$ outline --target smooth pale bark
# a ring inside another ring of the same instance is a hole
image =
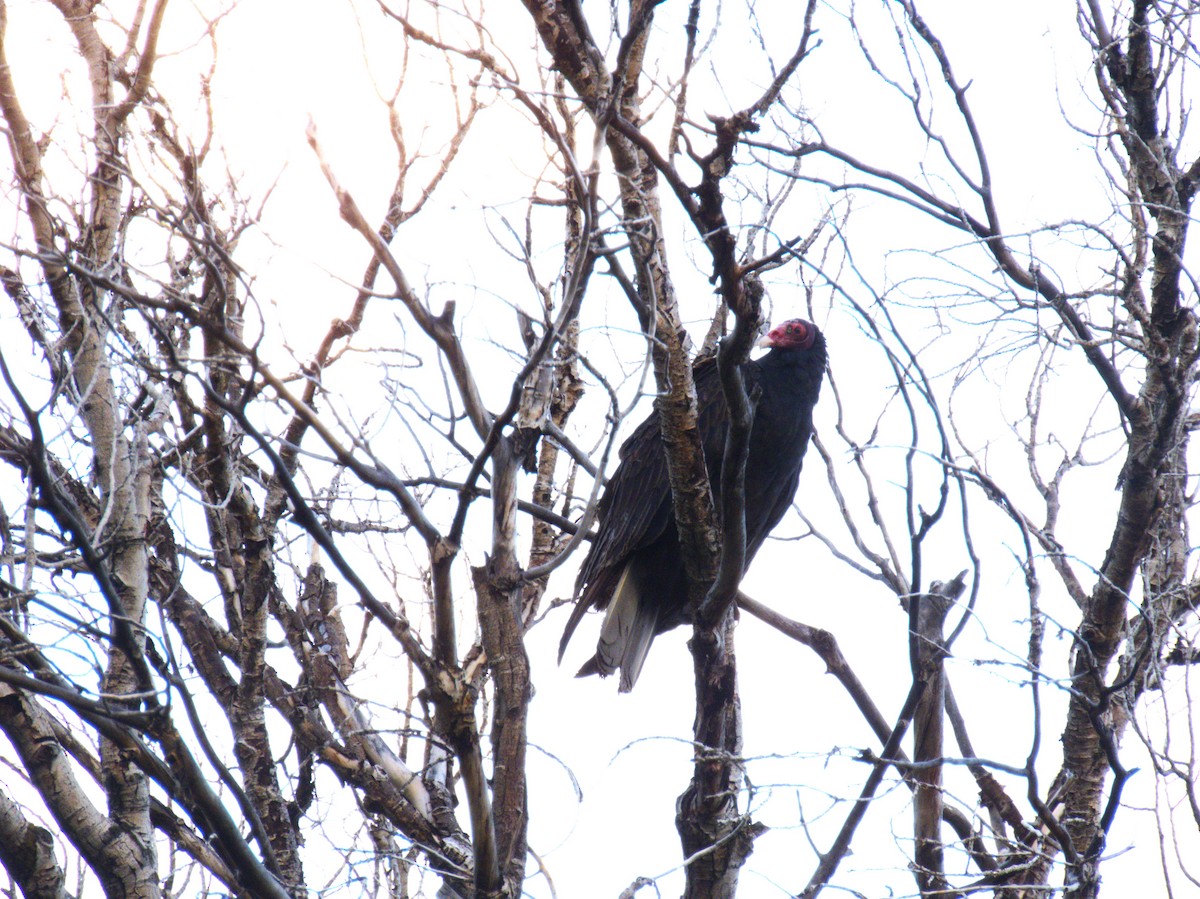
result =
[[[48,830],[28,821],[19,806],[0,790],[0,862],[20,889],[24,899],[67,899],[65,876],[55,857],[54,835]],[[4,695],[5,688],[0,687],[0,708],[10,698]]]
[[[93,551],[105,547],[113,646],[109,652],[102,690],[118,704],[135,710],[142,699],[121,703],[120,697],[155,690],[148,676],[138,624],[144,619],[148,592],[147,559],[144,537],[148,521],[150,473],[143,429],[136,424],[127,432],[108,358],[109,325],[104,306],[108,298],[87,278],[70,278],[61,262],[54,224],[45,217],[40,148],[32,141],[14,89],[6,73],[0,83],[0,103],[10,126],[20,131],[13,143],[21,186],[61,328],[66,365],[73,382],[78,412],[88,431],[100,504],[101,531],[71,534],[76,543]],[[63,1],[56,3],[72,33],[90,76],[94,118],[91,129],[95,166],[89,180],[90,200],[79,241],[83,266],[100,272],[110,265],[120,230],[121,194],[125,181],[121,145],[128,108],[117,102],[110,54],[96,30],[91,11]],[[158,889],[154,842],[149,810],[149,785],[145,774],[106,739],[101,740],[101,762],[111,819],[138,847],[138,851],[122,853],[107,890],[129,897],[157,897]],[[154,62],[151,44],[142,63],[148,73]]]
[[[106,894],[111,897],[151,894],[157,892],[157,872],[148,878],[145,870],[154,860],[153,846],[142,841],[137,834],[127,831],[91,803],[76,776],[70,759],[59,744],[51,721],[38,702],[22,692],[0,683],[0,728],[17,752],[35,787],[66,838],[73,844],[100,880]]]

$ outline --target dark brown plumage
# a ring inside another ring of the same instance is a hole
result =
[[[608,482],[598,508],[597,534],[576,581],[577,599],[560,644],[560,657],[579,622],[588,609],[607,609],[595,656],[581,668],[579,675],[621,673],[620,690],[626,693],[635,684],[653,636],[689,621],[687,582],[677,535],[658,414],[654,413],[633,432],[620,449],[620,463]],[[772,348],[764,356],[741,366],[746,392],[760,391],[750,437],[745,483],[746,566],[792,502],[812,427],[812,410],[817,400],[826,362],[825,340],[814,324],[796,318],[772,329],[758,345]],[[716,365],[707,361],[695,367],[699,430],[712,490],[719,501],[719,475],[729,421]]]

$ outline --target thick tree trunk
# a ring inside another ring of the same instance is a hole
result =
[[[1196,182],[1194,167],[1185,172],[1160,127],[1158,65],[1152,17],[1158,13],[1152,0],[1134,0],[1123,47],[1108,34],[1106,21],[1090,19],[1098,54],[1097,78],[1129,160],[1130,195],[1139,208],[1135,240],[1150,249],[1148,272],[1134,272],[1133,277],[1149,276],[1149,301],[1139,285],[1131,283],[1123,294],[1131,315],[1139,321],[1147,367],[1144,381],[1129,414],[1129,445],[1121,480],[1121,501],[1117,521],[1098,580],[1085,609],[1072,671],[1073,686],[1064,735],[1064,771],[1070,773],[1062,820],[1071,845],[1063,848],[1069,864],[1066,895],[1087,899],[1099,894],[1098,868],[1107,836],[1104,793],[1111,773],[1120,771],[1117,750],[1124,719],[1109,684],[1109,666],[1129,631],[1127,622],[1134,609],[1130,599],[1139,568],[1146,578],[1146,621],[1162,620],[1155,606],[1172,603],[1160,590],[1178,579],[1170,549],[1183,541],[1179,478],[1170,463],[1186,459],[1189,385],[1197,356],[1197,322],[1182,300],[1183,258]],[[1118,772],[1109,805],[1116,801],[1123,778]]]
[[[20,889],[24,899],[68,899],[64,872],[56,860],[54,833],[29,821],[19,806],[0,790],[0,862]],[[7,707],[20,704],[17,693],[0,684],[0,728],[8,734],[10,727],[21,727],[20,713]]]
[[[753,840],[766,829],[740,812],[738,799],[744,784],[744,773],[740,759],[742,748],[741,710],[733,645],[736,622],[734,614],[727,615],[718,632],[724,645],[719,655],[693,651],[697,679],[708,681],[699,692],[711,704],[697,709],[693,778],[677,803],[676,824],[685,858],[689,861],[684,893],[685,899],[732,899],[737,893],[741,868],[753,850]]]
[[[70,759],[59,744],[50,718],[37,702],[22,692],[0,683],[0,729],[20,756],[22,763],[65,837],[73,844],[100,880],[106,895],[112,899],[158,895],[158,882],[153,845],[94,807],[75,775]],[[119,785],[109,792],[127,800],[131,795],[128,782]],[[133,769],[133,759],[125,761]],[[45,858],[40,865],[45,871]]]

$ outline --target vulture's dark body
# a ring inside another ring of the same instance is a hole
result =
[[[679,546],[658,416],[655,412],[621,446],[620,461],[599,503],[597,536],[576,580],[577,603],[561,640],[563,649],[584,613],[590,608],[609,609],[594,658],[579,672],[608,674],[620,668],[622,692],[632,688],[653,636],[690,620],[686,575]],[[745,482],[746,566],[791,504],[812,428],[812,416],[825,366],[825,342],[816,327],[806,322],[789,322],[772,331],[770,337],[798,325],[812,329],[808,344],[800,347],[777,344],[766,355],[741,366],[746,390],[759,395],[751,432]],[[716,365],[709,360],[694,369],[698,408],[698,428],[715,500],[719,503],[721,466],[729,419]]]

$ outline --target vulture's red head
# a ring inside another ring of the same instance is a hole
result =
[[[819,332],[815,325],[803,319],[792,319],[778,325],[769,331],[758,343],[758,347],[786,349],[808,349],[812,347]]]

